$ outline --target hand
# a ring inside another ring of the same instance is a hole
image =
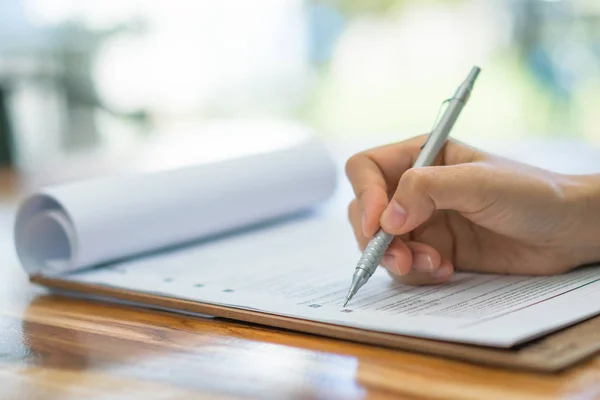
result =
[[[454,270],[475,271],[505,274],[547,275],[565,272],[582,264],[600,261],[600,176],[570,176],[551,172],[482,152],[452,140],[447,141],[433,167],[411,168],[426,137],[419,137],[374,149],[353,156],[346,163],[346,172],[357,197],[349,204],[349,217],[361,251],[380,227],[386,232],[396,235],[382,261],[382,265],[395,277],[408,284],[429,284],[442,283],[451,277]]]

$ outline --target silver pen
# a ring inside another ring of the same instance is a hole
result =
[[[473,67],[465,81],[460,85],[451,99],[447,100],[448,105],[438,124],[432,129],[415,162],[413,168],[433,165],[432,164],[445,143],[453,126],[459,115],[469,98],[475,81],[481,70],[480,67]],[[380,229],[369,242],[364,251],[356,266],[350,287],[343,307],[345,307],[362,286],[368,281],[375,271],[388,247],[393,239],[394,235],[389,234]]]

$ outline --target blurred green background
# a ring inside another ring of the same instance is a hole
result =
[[[216,121],[288,121],[310,128],[329,141],[385,137],[404,138],[430,130],[442,100],[449,97],[474,64],[483,68],[471,101],[452,133],[461,140],[541,138],[568,138],[592,144],[600,143],[600,0],[557,1],[527,0],[348,0],[259,0],[247,1],[119,0],[3,0],[0,4],[0,132],[2,158],[24,170],[45,170],[49,164],[60,165],[71,154],[131,154],[145,142],[160,137],[199,136],[199,148],[215,140],[215,135],[202,137],[205,127]],[[246,147],[251,138],[227,142],[227,148]]]

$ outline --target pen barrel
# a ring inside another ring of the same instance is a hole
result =
[[[480,72],[480,68],[474,67],[465,81],[459,86],[438,123],[434,127],[422,148],[413,166],[415,168],[433,165],[435,160],[445,143],[450,132],[458,118],[459,115],[469,99],[475,80]]]
[[[423,167],[433,165],[437,156],[438,156],[448,137],[450,132],[465,104],[462,100],[456,99],[452,99],[449,104],[439,122],[434,128],[422,148],[422,149],[413,165],[413,168]]]
[[[387,233],[380,229],[369,242],[366,247],[361,257],[358,262],[357,267],[365,270],[371,275],[374,273],[382,258],[394,237],[394,236]]]

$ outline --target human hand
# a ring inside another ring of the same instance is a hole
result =
[[[555,173],[486,153],[452,140],[448,141],[432,167],[411,168],[427,136],[420,136],[405,141],[362,152],[350,158],[346,164],[346,173],[357,197],[349,204],[349,217],[361,251],[380,227],[386,232],[396,235],[382,261],[382,265],[395,277],[407,284],[436,284],[448,280],[455,270],[474,271],[506,274],[547,275],[565,272],[580,265],[600,260],[600,175],[576,176]]]

